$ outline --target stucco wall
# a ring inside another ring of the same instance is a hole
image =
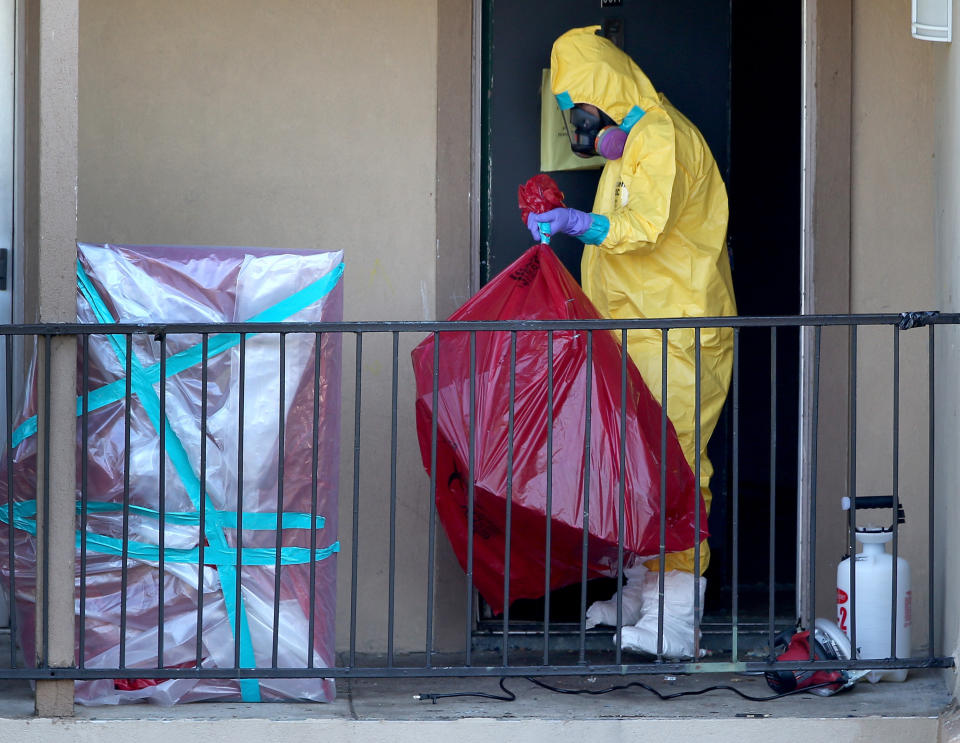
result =
[[[251,0],[84,0],[80,17],[79,238],[92,241],[346,247],[346,319],[431,319],[435,306],[436,214],[437,4],[425,0],[375,1],[359,14],[354,5],[304,0],[262,3]],[[956,235],[957,167],[944,167],[943,157],[956,157],[958,58],[909,37],[909,0],[856,0],[853,5],[851,311],[883,312],[957,305],[949,289],[958,270]],[[385,647],[390,454],[390,340],[383,337],[364,346],[358,648]],[[412,339],[402,339],[399,368],[397,648],[422,646],[426,556],[424,480],[413,436],[408,353]],[[909,516],[901,547],[914,566],[914,586],[925,586],[926,462],[925,331],[912,331],[901,338],[900,492]],[[891,489],[891,339],[889,333],[861,333],[858,399],[858,494],[888,493]],[[345,402],[339,627],[345,644],[350,583],[350,518],[352,507],[352,339],[345,339]],[[954,466],[957,441],[942,440],[941,467]],[[939,235],[941,292],[935,293],[934,236]],[[948,612],[948,652],[956,643],[958,612]],[[941,72],[936,136],[932,72]],[[915,591],[915,617],[925,617],[924,590]],[[934,232],[935,173],[940,206],[940,231]],[[949,388],[938,394],[938,403],[956,405],[956,394]],[[824,509],[836,508],[836,499],[821,489]],[[927,641],[920,627],[913,637],[921,645]]]
[[[960,393],[957,382],[960,377],[960,335],[955,327],[938,328],[936,362],[940,371],[940,382],[937,387],[936,425],[937,439],[937,495],[940,506],[937,512],[938,571],[936,585],[938,596],[938,615],[943,621],[941,650],[944,654],[957,656],[960,645],[960,566],[956,557],[956,536],[960,523],[960,499],[957,492],[960,479]],[[954,41],[950,44],[937,44],[934,53],[936,76],[936,157],[935,178],[937,193],[935,217],[936,234],[937,298],[941,310],[960,312],[960,49],[956,40],[960,22],[960,3],[953,2]],[[948,672],[955,694],[959,693],[956,672]]]
[[[98,242],[340,248],[345,249],[345,320],[433,319],[435,308],[436,201],[437,7],[435,0],[375,0],[362,4],[309,0],[83,0],[80,21],[79,142],[79,239]],[[361,441],[360,563],[358,648],[386,647],[388,522],[390,482],[391,338],[368,339],[364,347]],[[398,495],[397,648],[422,647],[426,589],[425,480],[415,442],[409,350],[414,337],[400,342],[397,491]],[[353,455],[353,338],[344,338],[344,408],[338,632],[341,647],[348,641]]]
[[[932,45],[910,37],[910,0],[855,0],[853,21],[851,223],[851,311],[855,313],[894,312],[935,308],[934,233],[934,98]],[[913,585],[914,647],[927,648],[927,435],[927,330],[900,333],[899,494],[906,510],[907,524],[900,534],[900,554],[910,560]],[[857,393],[857,495],[880,495],[893,492],[893,331],[887,327],[859,331]],[[889,523],[889,511],[861,515],[860,522],[877,521]],[[834,498],[828,505],[842,518]]]

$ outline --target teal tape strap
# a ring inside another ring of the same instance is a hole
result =
[[[37,417],[33,416],[26,420],[19,426],[14,431],[11,437],[11,448],[15,448],[26,439],[36,435],[37,431]]]
[[[340,551],[339,540],[329,547],[316,549],[312,557],[309,548],[293,547],[285,547],[280,549],[280,564],[285,566],[303,564],[313,561],[321,561]],[[268,566],[272,567],[276,565],[276,550],[272,548],[243,548],[240,552],[239,564],[245,566]],[[227,568],[235,568],[238,561],[237,550],[204,547],[204,565],[214,565],[222,572]],[[87,534],[86,541],[87,549],[116,556],[122,556],[124,546],[122,540],[95,534]],[[149,562],[160,562],[160,551],[158,545],[127,540],[127,554],[128,558]],[[165,562],[196,565],[199,561],[199,548],[182,549],[174,548],[164,548],[163,553]],[[81,536],[78,532],[76,542],[78,549],[81,543]]]
[[[340,551],[340,543],[336,542],[329,547],[316,549],[312,557],[309,548],[293,547],[285,547],[280,549],[280,564],[288,566],[323,560]],[[272,548],[243,548],[240,552],[239,564],[245,566],[268,566],[272,567],[276,565],[276,550]],[[204,547],[204,565],[215,565],[222,573],[226,567],[233,568],[237,565],[238,550]],[[122,540],[95,534],[87,534],[86,542],[87,549],[116,556],[122,556],[124,546]],[[128,558],[149,562],[160,562],[160,551],[158,545],[127,540],[127,554]],[[163,553],[165,562],[196,565],[199,561],[199,548],[182,549],[174,548],[164,548]],[[81,536],[78,532],[76,539],[77,548],[81,543]]]
[[[628,133],[636,123],[645,115],[646,111],[635,104],[627,114],[619,127]]]
[[[540,232],[541,236],[541,243],[544,244],[549,245],[551,237],[550,230],[550,222],[538,222],[538,228]]]
[[[335,269],[311,284],[271,307],[250,318],[247,322],[282,322],[323,298],[334,288],[344,273],[344,265],[342,261]],[[125,398],[126,379],[119,379],[88,393],[87,410],[93,411]],[[198,344],[170,357],[166,363],[166,379],[202,362],[202,345]],[[78,279],[83,293],[98,319],[102,324],[111,324],[115,322],[102,302],[94,303],[89,299],[96,294],[95,289],[78,261]],[[208,360],[240,344],[240,334],[225,333],[212,336],[208,341]],[[13,448],[37,432],[37,420],[34,415],[15,429],[11,439]],[[154,385],[160,382],[160,363],[155,363],[143,370],[149,384]],[[108,336],[119,358],[125,363],[125,340],[118,336]],[[83,396],[77,396],[77,417],[83,414]],[[254,337],[258,333],[248,333],[247,338]]]
[[[310,514],[295,512],[284,512],[281,519],[281,529],[321,529],[325,527],[325,517],[317,515],[312,528]],[[243,530],[276,530],[276,513],[265,512],[242,512]],[[167,522],[183,525],[195,526],[200,524],[200,511],[184,512],[167,511],[163,515]],[[122,504],[109,502],[92,501],[87,503],[86,510],[88,514],[123,512],[124,508]],[[14,503],[15,513],[26,518],[35,518],[37,510],[36,500]],[[134,505],[128,505],[127,509],[129,513],[143,516],[157,520],[161,517],[160,511],[146,507]],[[228,511],[217,511],[222,523],[227,528],[237,529],[238,517],[236,512]],[[83,504],[76,503],[76,511],[79,516],[83,512]],[[0,521],[4,518],[0,513]]]
[[[204,564],[218,567],[242,565],[275,566],[277,554],[275,548],[245,548],[241,550],[204,547]],[[305,564],[314,561],[321,561],[340,551],[340,544],[338,540],[329,547],[315,549],[312,555],[309,548],[297,547],[284,547],[280,549],[280,565]],[[123,540],[89,532],[85,535],[87,549],[114,556],[123,556],[125,546]],[[15,503],[13,526],[36,537],[36,501]],[[126,540],[126,553],[129,558],[149,562],[159,562],[161,553],[158,545],[136,540]],[[199,548],[163,548],[164,562],[196,565],[199,561]],[[0,523],[8,524],[8,515],[5,509],[0,509]],[[79,550],[83,536],[81,531],[76,530],[76,545]],[[92,509],[96,511],[105,511],[109,509]],[[264,516],[268,514],[250,514]],[[290,514],[303,516],[306,514]]]
[[[279,322],[299,312],[325,296],[333,289],[344,273],[344,265],[342,261],[336,268],[313,283],[250,318],[248,322]]]
[[[574,103],[568,91],[564,91],[555,95],[555,97],[561,110],[568,110],[574,107]]]

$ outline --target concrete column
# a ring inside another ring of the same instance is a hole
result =
[[[463,304],[477,289],[478,236],[474,224],[474,189],[479,176],[474,158],[475,117],[480,117],[474,102],[474,49],[479,47],[479,39],[474,39],[474,0],[438,0],[437,131],[437,174],[436,217],[437,221],[436,308],[437,319],[444,319]],[[435,648],[439,651],[462,650],[465,641],[466,581],[440,525],[436,529],[437,549],[435,560],[436,586],[434,606]]]
[[[36,291],[39,320],[45,324],[76,321],[77,147],[78,45],[79,0],[35,0],[30,16],[38,24],[37,97],[38,131],[35,157],[37,240],[26,248],[38,252],[37,270],[31,289]],[[49,428],[40,415],[37,442],[50,442],[38,447],[38,540],[49,545],[49,555],[40,550],[38,564],[37,641],[38,660],[56,668],[74,666],[74,596],[76,339],[54,337],[49,345],[49,367],[45,345],[41,339],[40,369],[49,368],[49,398],[40,402],[50,406]],[[38,681],[36,688],[36,713],[41,716],[69,716],[73,714],[73,682],[69,680]],[[46,386],[43,372],[38,382],[41,395]],[[44,624],[49,632],[42,637]],[[44,506],[48,497],[49,514]]]

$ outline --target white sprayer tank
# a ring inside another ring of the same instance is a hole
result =
[[[855,609],[857,657],[867,659],[883,659],[891,657],[891,612],[893,556],[885,551],[884,545],[892,540],[893,532],[873,527],[857,528],[857,538],[863,546],[863,551],[855,556],[856,605]],[[911,594],[909,564],[899,555],[897,561],[896,629],[895,658],[911,658]],[[850,577],[850,558],[846,558],[837,567],[837,623],[847,636],[851,636]],[[873,670],[867,676],[868,680],[875,683],[881,680],[902,681],[906,679],[907,669]]]

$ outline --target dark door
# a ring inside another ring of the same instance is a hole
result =
[[[539,170],[539,91],[541,70],[549,67],[552,42],[563,32],[577,26],[602,25],[605,20],[620,19],[623,29],[623,47],[655,83],[702,131],[724,175],[728,168],[730,85],[730,0],[625,1],[618,7],[600,9],[601,0],[488,0],[485,13],[486,29],[484,132],[487,152],[481,262],[484,279],[492,278],[530,245],[518,215],[516,188]],[[553,172],[569,206],[590,211],[600,171]],[[550,244],[575,276],[579,276],[580,242],[562,235]]]
[[[481,277],[489,281],[532,244],[518,214],[516,188],[539,171],[540,70],[548,67],[553,40],[569,28],[620,21],[623,47],[671,102],[698,126],[711,148],[730,192],[734,282],[741,314],[792,314],[799,311],[799,252],[800,0],[777,4],[724,0],[623,0],[619,3],[593,0],[485,0],[484,9]],[[766,565],[769,504],[769,390],[769,334],[757,333],[742,337],[741,370],[749,369],[750,386],[741,391],[741,438],[740,484],[740,534],[765,535],[741,548],[740,581],[743,590],[765,591],[767,571],[754,567]],[[717,472],[713,480],[714,504],[710,522],[713,559],[708,574],[707,610],[729,611],[732,588],[730,441],[732,426],[728,407],[709,446]],[[780,544],[793,544],[796,520],[796,345],[781,335],[777,343],[787,369],[779,375],[777,473],[778,523],[791,533]],[[564,192],[566,205],[590,211],[600,170],[551,173]],[[554,237],[550,246],[578,279],[582,244],[564,235]],[[792,588],[795,556],[787,549],[777,559],[777,576]],[[784,117],[787,133],[772,130],[769,111],[772,98],[775,115]],[[772,158],[779,164],[773,189],[765,178]],[[576,620],[556,601],[557,620]],[[754,219],[759,200],[763,200],[763,218]],[[781,35],[769,33],[782,20]],[[779,87],[769,84],[780,75]]]

